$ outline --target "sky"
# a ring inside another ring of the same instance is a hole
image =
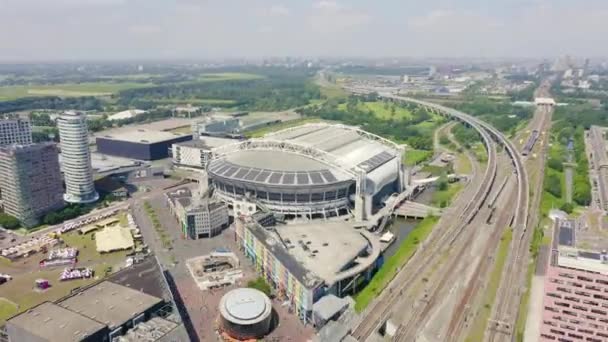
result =
[[[252,58],[282,56],[341,57],[553,57],[568,54],[581,57],[608,57],[608,0],[602,0],[70,0],[0,0],[0,61],[156,59],[205,59],[247,57]]]

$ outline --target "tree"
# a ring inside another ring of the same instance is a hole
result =
[[[259,277],[254,280],[252,280],[247,283],[247,287],[256,289],[262,292],[268,296],[272,295],[271,294],[271,289],[270,285],[266,282],[264,278],[260,277]]]
[[[4,213],[0,213],[0,226],[1,226],[7,229],[16,229],[20,227],[21,225],[20,221],[16,218],[8,214]]]
[[[560,172],[563,171],[563,165],[561,161],[555,158],[550,158],[547,164],[550,168]]]
[[[560,180],[559,176],[558,176],[554,174],[550,174],[545,180],[544,189],[556,197],[561,198],[562,194],[561,180]]]
[[[560,211],[561,210],[569,214],[571,214],[574,208],[574,206],[570,203],[565,203],[560,207]]]

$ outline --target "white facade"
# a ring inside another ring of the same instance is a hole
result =
[[[14,144],[25,145],[32,144],[32,132],[29,120],[17,119],[5,119],[0,121],[0,146],[4,146]]]
[[[212,153],[210,149],[193,146],[182,145],[178,144],[173,144],[172,148],[173,152],[173,163],[180,166],[184,166],[205,169],[212,156]]]
[[[96,201],[100,198],[94,187],[91,159],[88,143],[88,132],[86,120],[86,116],[78,112],[68,111],[61,115],[57,120],[57,124],[59,130],[63,169],[66,187],[66,192],[64,195],[64,201],[72,203],[91,203]]]

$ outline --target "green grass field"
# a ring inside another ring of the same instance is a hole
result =
[[[396,106],[390,103],[381,101],[377,101],[373,102],[359,102],[358,109],[365,111],[372,111],[376,117],[385,120],[393,119],[398,120],[406,120],[412,117],[412,115],[410,111],[406,109],[399,106]],[[345,111],[346,109],[346,104],[340,104],[338,109]],[[394,108],[394,115],[392,112],[392,108]]]
[[[451,183],[446,190],[440,191],[439,190],[434,192],[432,198],[431,202],[434,206],[441,207],[448,207],[451,203],[452,200],[457,193],[461,191],[464,186],[460,183]]]
[[[96,82],[94,83],[71,83],[52,85],[9,86],[4,86],[0,87],[0,101],[7,101],[25,97],[44,96],[77,97],[86,96],[102,96],[114,94],[122,90],[152,86],[152,84],[148,83],[122,82]]]
[[[508,227],[504,232],[499,244],[494,265],[488,285],[485,290],[483,296],[483,306],[474,319],[471,331],[465,341],[472,342],[482,341],[483,339],[487,324],[491,314],[492,308],[500,282],[503,268],[505,264],[509,249],[510,242],[512,238],[512,230]]]
[[[431,216],[426,218],[418,224],[402,242],[397,251],[394,255],[387,259],[380,269],[362,291],[356,294],[354,298],[356,303],[355,308],[358,313],[364,310],[374,298],[376,298],[395,276],[398,270],[402,265],[406,264],[417,248],[418,244],[426,239],[439,219]]]
[[[4,322],[5,319],[14,315],[18,313],[19,311],[18,307],[16,305],[4,298],[0,297],[0,324]]]
[[[236,80],[243,80],[260,79],[265,77],[260,75],[247,73],[232,73],[229,72],[225,73],[215,73],[203,74],[199,76],[198,81],[209,82],[221,81]]]
[[[433,151],[421,150],[412,149],[408,149],[405,153],[404,162],[406,166],[413,166],[425,161],[429,159],[433,156]]]

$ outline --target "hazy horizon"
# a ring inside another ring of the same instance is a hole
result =
[[[605,42],[608,35],[608,1],[596,0],[569,1],[565,0],[498,0],[487,3],[481,0],[429,0],[422,3],[415,1],[383,0],[372,2],[360,0],[340,1],[192,0],[0,0],[0,62],[162,60],[208,60],[224,58],[240,58],[253,59],[288,56],[373,58],[377,57],[400,58],[482,58],[486,59],[535,58],[550,58],[567,54],[577,57],[608,57],[608,46]]]

